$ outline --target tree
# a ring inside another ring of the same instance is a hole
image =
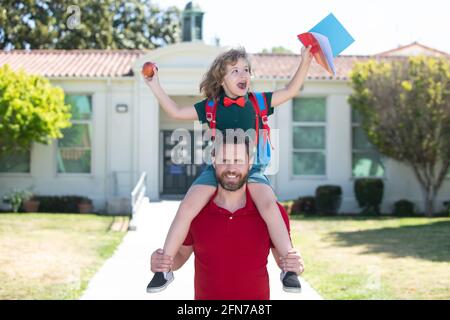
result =
[[[25,0],[19,1],[3,0],[0,10],[0,49],[151,49],[179,41],[181,26],[179,8],[171,7],[164,11],[147,0],[131,0],[124,2],[112,0],[91,1],[87,0],[74,0],[69,2],[61,0],[48,1],[40,0]]]
[[[424,194],[425,202],[425,211],[427,215],[433,215],[435,198],[449,170],[450,162],[450,65],[448,60],[422,57],[412,57],[408,59],[399,59],[390,63],[370,61],[366,63],[357,64],[351,74],[353,92],[349,98],[350,105],[359,112],[362,118],[362,127],[366,132],[369,140],[382,154],[405,163],[412,168]]]
[[[21,71],[16,73],[11,70],[8,65],[4,65],[0,70],[0,156],[6,153],[29,150],[33,141],[46,144],[50,143],[52,139],[61,138],[62,136],[61,130],[70,126],[70,106],[64,104],[64,93],[62,89],[57,87],[52,86],[48,80],[42,77],[33,75],[28,75]]]

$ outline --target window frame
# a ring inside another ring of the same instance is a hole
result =
[[[290,144],[289,148],[290,156],[290,174],[291,180],[326,180],[328,175],[328,123],[329,119],[328,110],[328,103],[329,97],[325,95],[308,95],[306,96],[297,96],[292,99],[290,117],[291,117],[290,136]],[[306,175],[296,174],[294,171],[294,154],[304,152],[304,153],[313,152],[318,152],[323,151],[325,156],[325,169],[323,174],[317,175]],[[319,122],[315,121],[313,122],[295,121],[294,116],[295,100],[300,100],[302,99],[323,99],[325,106],[325,119],[323,122]],[[324,127],[324,137],[325,141],[324,145],[324,149],[300,149],[294,148],[294,127]]]
[[[351,125],[350,134],[350,147],[351,145],[350,152],[350,180],[362,179],[366,178],[373,179],[378,179],[387,180],[387,168],[386,164],[387,158],[385,157],[374,148],[373,151],[369,151],[365,149],[358,149],[354,148],[355,144],[354,145],[353,133],[355,128],[361,128],[362,126],[360,122],[355,121],[353,115],[353,110],[350,106],[350,121]],[[383,176],[355,176],[353,173],[353,162],[354,160],[353,156],[355,152],[366,153],[371,152],[379,155],[381,163],[383,167]]]
[[[59,140],[61,139],[56,139],[54,145],[54,172],[57,177],[92,177],[94,174],[94,152],[95,130],[94,121],[96,112],[95,109],[94,96],[95,96],[93,92],[65,92],[65,96],[75,95],[80,96],[82,95],[90,97],[91,109],[91,118],[88,120],[84,119],[78,120],[69,120],[73,124],[86,124],[89,126],[91,135],[90,140],[91,145],[90,148],[91,152],[90,157],[90,172],[73,172],[75,173],[67,172],[58,172],[58,159],[57,161],[59,146]]]
[[[0,170],[0,176],[3,177],[7,178],[8,177],[19,177],[17,178],[23,177],[28,178],[32,176],[32,163],[33,155],[34,143],[32,143],[30,148],[29,151],[29,171],[27,172],[1,172]]]

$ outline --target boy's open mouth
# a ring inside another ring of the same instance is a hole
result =
[[[247,83],[245,82],[239,82],[237,85],[239,89],[243,90],[246,89],[247,85]]]

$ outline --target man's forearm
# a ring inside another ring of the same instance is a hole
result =
[[[175,257],[173,262],[172,269],[174,271],[175,271],[181,268],[189,258],[190,256],[190,255],[188,256],[184,255],[179,252],[178,252]]]

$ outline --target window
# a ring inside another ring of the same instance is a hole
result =
[[[353,177],[384,177],[384,166],[381,155],[369,141],[365,132],[360,124],[360,117],[356,110],[352,110],[352,173]]]
[[[293,174],[305,176],[322,176],[326,174],[326,108],[326,98],[296,98],[293,103]]]
[[[201,15],[197,15],[195,18],[195,36],[193,40],[198,40],[202,39],[202,17]]]
[[[58,140],[57,161],[57,173],[91,173],[91,154],[92,148],[91,144],[92,140],[92,109],[91,96],[85,95],[66,95],[65,102],[71,106],[72,118],[71,117],[72,126],[63,130],[62,132],[64,137]]]
[[[184,18],[183,27],[183,41],[189,41],[190,39],[191,25],[189,16]]]
[[[0,157],[0,173],[30,173],[30,150],[25,151],[21,151],[11,152]]]

